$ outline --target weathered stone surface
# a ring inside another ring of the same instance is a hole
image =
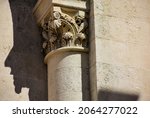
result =
[[[43,37],[43,44],[42,46],[45,53],[46,54],[54,50],[58,49],[62,47],[81,47],[88,48],[88,11],[89,9],[86,4],[88,2],[74,1],[67,1],[69,0],[61,1],[51,1],[47,0],[43,1],[39,0],[35,7],[34,6],[33,15],[35,16],[37,23],[42,30],[41,33]],[[82,4],[83,3],[86,7],[86,10],[80,9],[78,4]],[[67,6],[66,4],[67,2]],[[44,9],[43,7],[44,5]]]
[[[150,99],[149,92],[149,87],[146,87],[144,82],[149,83],[148,74],[150,68],[150,64],[149,60],[150,56],[149,50],[150,38],[149,40],[150,34],[150,17],[149,13],[150,5],[150,1],[146,0],[141,1],[139,0],[120,0],[122,1],[114,0],[95,0],[91,2],[91,17],[91,23],[95,22],[95,26],[90,26],[96,29],[91,31],[90,45],[91,49],[90,56],[90,68],[92,75],[89,77],[94,77],[97,81],[97,93],[99,99],[99,91],[102,91],[104,89],[115,92],[120,92],[128,94],[136,94],[138,100],[146,100]],[[110,95],[109,101],[113,99],[113,96]],[[96,70],[96,73],[93,73],[92,69]],[[131,100],[126,98],[123,100]],[[114,99],[120,99],[117,97]],[[107,93],[111,94],[110,92]]]
[[[90,30],[89,39],[89,59],[88,59],[88,54],[84,53],[63,52],[51,55],[50,59],[47,59],[49,80],[48,83],[49,96],[50,100],[90,100],[90,93],[92,100],[150,100],[150,85],[149,87],[150,79],[150,47],[150,13],[149,15],[150,7],[150,0],[90,0],[90,16],[89,18],[90,24],[88,25]],[[47,100],[47,85],[46,68],[43,62],[43,56],[41,50],[42,47],[41,42],[41,37],[32,15],[32,9],[36,2],[36,0],[0,0],[0,11],[4,11],[0,16],[0,90],[0,100]],[[47,12],[49,4],[44,7],[41,4],[42,12],[39,13],[42,17],[38,22],[42,22],[41,20]],[[75,0],[66,2],[68,0],[62,0],[65,1],[64,6],[75,7],[76,4],[70,5],[67,3],[79,2],[86,0],[79,1]],[[86,4],[82,2],[82,5],[77,7],[81,10],[88,11],[87,4]],[[55,5],[60,6],[59,0],[57,0]],[[89,91],[89,87],[91,87],[91,91]],[[89,80],[89,73],[90,75],[90,83]]]
[[[150,89],[148,84],[150,80],[149,79],[149,70],[139,69],[132,67],[123,66],[115,65],[114,63],[114,65],[106,63],[98,63],[97,74],[99,78],[97,82],[98,82],[99,93],[102,89],[103,92],[104,90],[106,91],[122,93],[126,94],[135,95],[137,96],[137,100],[149,100],[150,96],[149,93],[148,95]],[[109,96],[110,98],[111,101],[111,96]],[[119,95],[118,98],[119,100]]]
[[[48,95],[49,100],[90,100],[89,81],[88,62],[88,54],[81,52],[73,51],[69,51],[69,48],[68,51],[64,51],[57,53],[57,50],[56,51],[53,55],[49,56],[47,60],[48,70]]]
[[[65,0],[56,0],[50,1],[47,0],[43,1],[39,1],[33,11],[34,11],[33,15],[35,16],[38,24],[42,29],[41,33],[43,37],[43,44],[42,46],[45,53],[45,63],[47,63],[48,69],[47,68],[48,74],[48,100],[90,100],[89,82],[88,57],[88,9],[85,1],[81,1],[73,0],[75,1]],[[44,11],[42,5],[45,6]],[[49,2],[49,5],[45,4]]]
[[[9,0],[11,1],[5,0],[1,0],[0,3],[0,11],[4,11],[3,12],[0,16],[0,51],[0,86],[0,100],[47,100],[47,84],[46,67],[43,62],[43,56],[41,52],[41,38],[36,24],[33,18],[32,11],[32,9],[36,2],[36,0],[25,0],[27,1],[21,0]]]

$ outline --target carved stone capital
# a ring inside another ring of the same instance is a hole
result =
[[[43,43],[43,47],[44,51],[46,54],[49,53],[49,52],[62,47],[73,47],[77,46],[78,47],[82,47],[87,48],[88,46],[88,40],[87,36],[88,28],[88,22],[86,17],[84,16],[86,15],[80,15],[78,10],[73,10],[74,14],[72,15],[62,12],[65,9],[62,9],[62,11],[53,11],[53,13],[48,17],[44,19],[42,24],[41,25],[42,29]]]

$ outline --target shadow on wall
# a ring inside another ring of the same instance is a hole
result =
[[[33,7],[37,1],[38,0],[9,0],[10,5],[11,9],[13,22],[14,38],[14,43],[13,47],[8,56],[5,62],[5,66],[11,68],[11,72],[14,76],[14,80],[15,92],[20,95],[22,87],[29,88],[29,100],[37,100],[35,101],[42,100],[47,100],[47,85],[46,66],[43,62],[43,56],[41,52],[41,37],[36,24],[34,20],[32,15],[32,11]]]
[[[98,100],[101,101],[137,101],[139,96],[137,95],[125,93],[111,91],[105,90],[100,90],[98,94]]]

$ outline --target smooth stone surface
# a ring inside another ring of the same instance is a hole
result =
[[[47,58],[48,72],[48,100],[61,100],[65,101],[78,100],[82,101],[83,100],[88,100],[90,99],[89,90],[88,63],[88,54],[84,53],[86,52],[67,51],[63,51],[58,53],[57,52]]]

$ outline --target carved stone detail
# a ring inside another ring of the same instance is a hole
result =
[[[88,42],[87,37],[88,23],[86,18],[82,16],[78,15],[72,16],[74,17],[67,15],[69,14],[61,13],[63,12],[54,11],[52,16],[49,17],[47,21],[46,19],[42,24],[42,35],[44,40],[43,43],[43,48],[46,54],[51,51],[62,47],[72,46],[76,46],[83,47],[87,48],[87,44]]]

